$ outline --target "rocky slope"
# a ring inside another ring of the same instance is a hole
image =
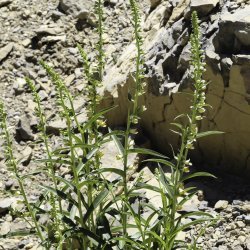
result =
[[[33,0],[26,1],[20,0],[0,0],[0,97],[3,98],[8,111],[8,116],[11,130],[15,136],[14,143],[17,158],[21,159],[20,170],[23,175],[37,169],[37,164],[32,160],[41,158],[44,150],[42,145],[34,143],[37,138],[37,133],[36,129],[37,121],[33,114],[35,105],[23,77],[28,75],[36,84],[49,121],[49,132],[53,135],[51,140],[55,148],[60,142],[60,135],[59,130],[65,126],[58,116],[54,106],[55,96],[54,87],[39,63],[42,58],[55,67],[58,72],[62,74],[67,85],[77,96],[74,104],[77,108],[77,112],[82,113],[82,122],[86,119],[84,112],[84,93],[86,83],[82,74],[81,60],[76,48],[76,43],[82,44],[87,50],[92,60],[94,56],[93,48],[96,40],[94,29],[96,22],[92,12],[93,0],[84,0],[84,5],[81,1],[69,0],[47,0],[43,1]],[[199,10],[204,16],[204,30],[212,26],[210,33],[206,31],[208,35],[206,46],[218,30],[218,13],[224,13],[228,10],[236,12],[247,8],[247,2],[242,1],[222,3],[215,1],[193,1],[193,7],[186,1],[173,0],[169,1],[152,0],[147,2],[142,0],[140,4],[144,21],[144,29],[146,38],[145,47],[148,52],[148,62],[147,60],[149,91],[146,98],[149,110],[143,118],[144,128],[154,143],[161,147],[166,141],[159,143],[159,138],[166,139],[165,134],[171,142],[167,124],[175,114],[183,109],[186,100],[177,95],[168,95],[180,89],[185,89],[188,80],[186,69],[189,60],[188,43],[190,6]],[[250,249],[250,217],[249,199],[250,187],[248,183],[233,177],[224,176],[213,182],[204,181],[189,184],[197,185],[203,192],[188,204],[186,211],[197,210],[207,211],[221,216],[219,222],[206,230],[205,236],[200,238],[198,242],[202,249],[222,250],[227,249]],[[106,25],[105,44],[108,65],[106,78],[107,90],[113,91],[112,101],[119,102],[120,106],[119,115],[115,114],[110,117],[110,122],[116,125],[124,123],[124,116],[126,112],[126,84],[122,88],[117,86],[131,80],[128,69],[132,67],[130,60],[134,48],[128,8],[128,1],[118,0],[107,0],[105,4]],[[21,198],[13,194],[18,194],[18,186],[6,168],[1,148],[2,142],[0,138],[0,235],[25,230],[29,226],[10,212],[12,207],[18,210],[22,208],[18,202]],[[211,65],[217,60],[217,66],[224,71],[224,65],[234,60],[246,70],[246,57],[243,53],[237,57],[226,56],[224,60],[221,52],[211,49],[206,52],[211,64],[208,69],[209,77],[214,74],[218,82],[213,81],[215,85],[210,85],[218,95],[227,88],[217,68],[213,69]],[[0,239],[0,245],[6,249],[39,249],[36,238],[28,237]],[[48,178],[39,174],[26,184],[30,201],[36,201],[40,193],[37,183],[46,183]],[[105,150],[107,157],[103,162],[113,162],[115,167],[114,155],[116,154],[113,146],[109,145]],[[143,167],[145,182],[156,183],[151,168]],[[193,235],[197,234],[198,229],[195,228],[178,236],[189,242]],[[159,201],[158,197],[146,192],[145,197],[156,206]],[[67,178],[68,170],[60,166],[58,172]],[[240,39],[248,42],[245,33],[239,32]],[[242,50],[241,43],[235,46],[235,51]],[[225,43],[216,48],[228,49]],[[243,24],[238,24],[238,31],[242,30]],[[41,218],[42,224],[47,218]],[[234,71],[242,70],[241,66]],[[206,2],[202,7],[200,2]],[[222,39],[218,44],[224,43]],[[245,98],[245,93],[240,96]],[[134,177],[139,174],[135,172]]]

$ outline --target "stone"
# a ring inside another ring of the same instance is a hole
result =
[[[11,1],[13,0],[0,0],[0,8],[8,5],[13,2]]]
[[[219,200],[219,202],[218,200],[214,206],[215,209],[218,210],[223,210],[227,208],[228,206],[228,201],[224,200]]]
[[[44,101],[48,99],[48,95],[45,90],[40,90],[38,93],[39,96],[41,101]]]
[[[182,231],[180,232],[176,235],[176,240],[180,241],[185,242],[186,238],[186,233]]]
[[[248,216],[244,216],[244,222],[248,225],[250,225],[250,215],[246,215]]]
[[[12,203],[16,202],[15,201],[15,198],[3,198],[5,199],[0,199],[0,214],[8,212],[11,207]]]
[[[10,43],[5,46],[1,48],[0,49],[0,63],[8,56],[13,49],[14,48],[14,44],[12,43]]]
[[[219,3],[219,0],[191,0],[190,7],[192,11],[195,10],[197,11],[199,16],[205,16],[209,14]]]
[[[52,35],[57,35],[63,32],[62,29],[56,26],[52,27],[50,27],[46,25],[43,25],[41,26],[37,29],[35,30],[36,34],[41,35],[41,34]]]
[[[11,230],[11,223],[6,221],[5,222],[1,224],[0,229],[1,235],[7,235]]]
[[[240,209],[242,211],[246,213],[250,213],[250,204],[245,204],[241,206]]]
[[[103,156],[101,159],[102,168],[111,168],[123,170],[123,164],[122,159],[119,158],[119,151],[114,141],[111,141],[106,143],[102,146],[102,150]],[[103,174],[105,178],[106,179],[110,182],[113,182],[121,179],[121,176],[115,173],[111,173],[109,172],[105,173],[105,171]],[[138,160],[138,155],[136,154],[130,154],[128,158],[128,165],[136,167],[136,164]],[[134,169],[130,169],[130,171],[134,171]]]
[[[13,86],[14,92],[15,90],[15,95],[19,95],[23,93],[24,91],[25,85],[26,87],[26,82],[24,78],[17,78]]]
[[[240,228],[244,228],[246,226],[244,222],[242,221],[237,221],[236,224],[236,226]]]
[[[67,14],[67,15],[71,15],[75,18],[83,20],[87,20],[91,14],[91,10],[93,10],[93,7],[94,1],[90,0],[84,0],[84,2],[72,0],[60,0],[59,3],[58,9]]]
[[[22,139],[23,141],[32,140],[30,141],[34,140],[34,136],[30,126],[29,120],[26,115],[24,115],[19,119],[16,130],[16,134],[17,140],[21,141]]]
[[[10,190],[14,183],[14,181],[13,180],[9,180],[5,182],[5,188],[6,190]]]
[[[56,120],[49,122],[46,128],[46,132],[49,134],[59,135],[61,130],[63,130],[67,128],[66,122],[63,120],[60,119]]]
[[[47,36],[42,38],[41,41],[41,42],[50,43],[59,42],[57,41],[65,42],[67,38],[66,35],[60,35],[58,36]]]
[[[150,0],[151,8],[155,8],[156,6],[160,4],[161,0]]]
[[[240,236],[239,235],[238,240],[241,244],[244,244],[245,240],[246,242],[246,237],[244,236]]]
[[[219,23],[219,31],[216,35],[214,40],[215,50],[221,53],[235,53],[233,54],[241,53],[241,50],[244,50],[250,46],[250,27],[249,29],[250,20],[249,16],[250,6],[246,6],[245,8],[239,9],[232,14],[228,13],[223,14]]]
[[[29,164],[32,157],[33,151],[31,147],[27,146],[21,151],[20,160],[19,158],[20,162],[21,163],[25,166],[27,166]]]

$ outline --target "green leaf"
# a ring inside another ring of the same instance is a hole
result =
[[[226,132],[216,131],[205,131],[207,132],[202,132],[198,133],[196,137],[197,139],[211,135],[218,135],[223,134]]]
[[[160,193],[161,191],[159,187],[156,187],[149,184],[143,183],[137,183],[136,187],[134,188],[139,189],[146,189]]]
[[[136,249],[144,250],[144,249],[146,250],[147,248],[143,245],[139,243],[128,238],[122,237],[116,237],[112,239],[115,240],[119,242],[124,242],[132,244],[128,246],[130,246],[129,250],[130,248],[131,250],[131,245],[133,246],[140,247]]]
[[[124,148],[120,141],[120,140],[117,136],[116,134],[111,134],[111,138],[112,138],[119,152],[119,154],[123,156],[124,154]],[[109,133],[112,133],[113,132],[109,127]]]
[[[67,185],[70,189],[74,190],[74,185],[69,181],[65,179],[60,176],[55,176],[55,178],[61,182],[62,182]]]
[[[27,178],[28,177],[33,176],[43,173],[47,172],[44,170],[37,170],[39,171],[35,171],[28,174],[23,175],[21,178],[23,180]]]
[[[96,221],[97,227],[96,231],[97,235],[101,237],[103,239],[108,240],[112,238],[111,230],[110,227],[109,222],[105,215],[101,214],[101,215],[97,217]]]
[[[174,195],[174,191],[171,185],[170,184],[170,179],[166,177],[165,173],[164,172],[161,167],[157,168],[159,169],[159,173],[160,173],[159,179],[162,184],[167,191],[167,192],[166,196],[167,194],[172,201]]]
[[[77,174],[81,174],[80,173],[85,166],[85,163],[81,162],[83,161],[80,161],[76,168],[77,172]]]
[[[177,219],[181,218],[181,219],[193,216],[197,216],[208,217],[214,219],[214,216],[206,212],[200,211],[196,211],[194,212],[189,212],[178,217]]]
[[[182,136],[182,133],[174,130],[173,129],[169,129],[170,131],[180,136]]]
[[[110,173],[114,173],[122,177],[123,178],[125,177],[124,172],[123,170],[114,168],[102,168],[97,171],[100,173],[108,172]]]
[[[70,211],[70,219],[73,221],[75,219],[78,208],[77,207],[73,205]]]
[[[23,237],[29,235],[35,235],[36,233],[37,232],[33,229],[29,230],[19,230],[14,232],[10,232],[6,234],[0,234],[0,238],[4,238],[17,237]]]
[[[212,174],[205,172],[195,172],[197,173],[190,174],[182,178],[181,181],[182,182],[192,178],[199,177],[207,177],[218,178]]]
[[[73,219],[68,217],[64,215],[62,218],[63,223],[64,222],[71,227],[76,227],[77,226],[73,220]]]
[[[86,221],[87,221],[89,217],[93,212],[101,203],[107,196],[109,194],[109,190],[107,189],[105,189],[101,191],[97,196],[93,202],[89,207],[86,213],[83,218],[84,223],[86,223]]]
[[[182,131],[183,130],[183,126],[181,124],[177,123],[169,123],[172,125],[178,128]]]
[[[68,195],[70,194],[67,194],[57,189],[55,189],[51,187],[44,185],[40,185],[41,187],[54,194],[57,196],[58,196],[62,199],[67,201],[72,204],[78,207],[78,203],[72,198]]]
[[[176,120],[180,118],[185,117],[186,117],[186,114],[181,114],[177,116],[173,119]],[[193,95],[192,94],[192,96],[193,96]]]
[[[177,167],[172,163],[171,162],[164,159],[153,158],[151,159],[147,159],[142,162],[154,162],[164,164],[166,166],[168,166],[174,169]]]
[[[181,206],[183,206],[187,201],[191,200],[191,198],[198,192],[193,192],[188,194],[184,197],[183,198],[181,201],[179,201],[178,205]],[[184,191],[186,191],[185,189]]]
[[[164,155],[157,152],[156,151],[144,148],[131,148],[133,149],[129,149],[128,152],[131,153],[135,153],[139,154],[150,155],[162,158],[169,158]]]
[[[78,186],[79,190],[80,189],[85,186],[94,185],[99,183],[99,180],[85,180],[81,182],[80,182]]]
[[[86,159],[89,160],[92,158],[99,149],[99,147],[97,147],[93,149],[87,154]]]
[[[73,227],[74,228],[69,230],[64,233],[64,237],[67,238],[71,236],[71,238],[73,238],[72,236],[74,235],[81,234],[88,237],[95,245],[97,245],[101,242],[103,244],[105,244],[105,241],[104,241],[97,235],[91,231],[85,228],[79,227],[81,228]]]
[[[164,240],[157,234],[153,231],[146,231],[145,234],[150,235],[152,235],[154,238],[156,240],[161,244],[162,248],[165,248],[166,244],[166,242],[164,242]]]

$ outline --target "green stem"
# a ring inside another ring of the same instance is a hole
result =
[[[3,109],[4,105],[3,105],[0,100],[1,108],[1,112],[4,112],[0,114],[2,122],[1,120],[1,125],[3,129],[4,135],[5,133],[6,144],[7,158],[9,158],[9,162],[11,167],[13,168],[16,178],[18,181],[20,187],[21,193],[24,199],[24,202],[32,219],[36,229],[38,235],[42,242],[44,242],[45,238],[43,236],[42,231],[38,224],[37,220],[28,200],[24,187],[23,182],[20,176],[19,175],[17,165],[13,152],[12,148],[12,144],[7,126],[6,118],[6,114],[4,110]]]

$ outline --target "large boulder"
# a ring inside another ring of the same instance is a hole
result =
[[[170,124],[177,115],[189,111],[190,103],[190,96],[183,93],[192,91],[192,83],[189,72],[190,52],[189,38],[191,29],[187,14],[195,5],[202,12],[200,25],[203,35],[203,45],[205,52],[207,67],[205,78],[211,82],[208,89],[207,102],[214,107],[207,110],[206,117],[200,125],[200,130],[219,130],[226,133],[222,135],[207,137],[198,141],[196,149],[191,155],[193,162],[246,176],[250,176],[250,141],[248,137],[250,133],[250,87],[249,83],[250,75],[250,39],[249,20],[250,7],[243,4],[234,8],[227,1],[227,4],[217,1],[197,1],[184,0],[163,2],[149,13],[144,23],[144,50],[146,54],[147,81],[148,85],[147,91],[141,101],[146,104],[147,110],[142,116],[141,125],[155,146],[162,152],[172,155],[171,144],[174,149],[178,149],[178,136],[172,133]],[[110,106],[116,104],[119,106],[107,115],[109,125],[118,126],[125,123],[128,109],[127,93],[129,86],[133,85],[134,59],[136,52],[135,44],[133,43],[127,47],[115,66],[107,68],[107,73],[104,79],[104,86],[102,90],[105,96],[102,106]],[[204,17],[204,12],[212,14]]]
[[[225,54],[229,53],[230,54],[236,54],[249,53],[250,49],[250,6],[246,6],[245,8],[237,10],[233,14],[229,13],[222,14],[219,24],[219,31],[217,37],[214,42],[216,52]]]

